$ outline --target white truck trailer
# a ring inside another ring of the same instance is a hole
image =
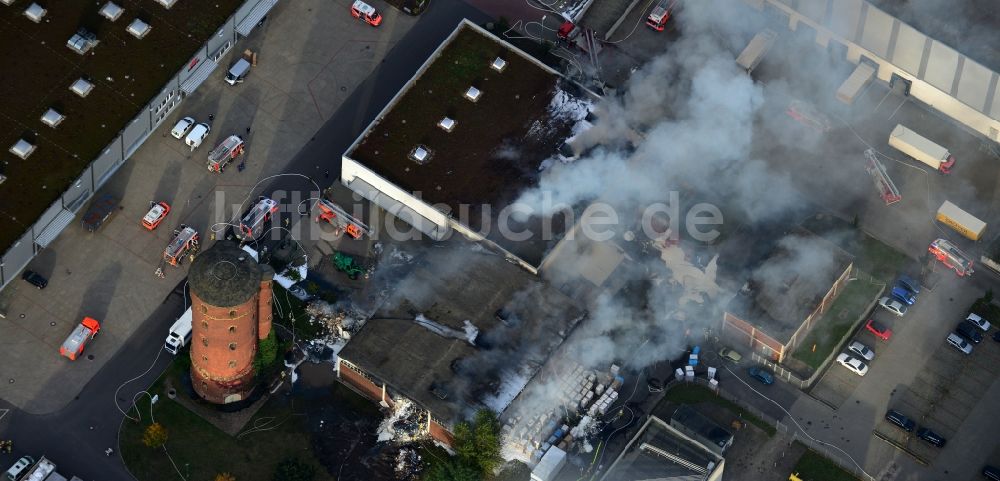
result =
[[[937,211],[936,220],[950,227],[964,236],[972,240],[976,241],[980,239],[987,225],[986,223],[968,213],[949,201],[945,201]]]
[[[737,58],[736,62],[741,67],[749,74],[760,62],[771,47],[777,37],[777,33],[769,29],[765,29],[754,36],[750,42]]]
[[[955,162],[954,156],[945,148],[922,136],[902,125],[898,124],[890,134],[888,142],[890,146],[902,152],[910,157],[931,167],[943,174],[949,173]]]
[[[180,349],[187,345],[190,341],[192,336],[192,308],[189,307],[175,322],[170,328],[168,335],[166,338],[164,347],[167,352],[176,355]]]

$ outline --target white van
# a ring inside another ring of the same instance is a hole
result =
[[[199,123],[193,127],[185,138],[185,142],[191,149],[193,151],[200,146],[209,133],[211,129],[209,125],[205,123]]]
[[[17,481],[35,462],[33,458],[29,456],[23,456],[4,473],[4,481]]]
[[[225,80],[227,83],[234,86],[238,83],[242,83],[245,77],[250,70],[251,66],[250,62],[243,58],[239,58],[230,68],[226,75]]]
[[[178,351],[190,342],[192,335],[192,309],[188,308],[177,320],[171,327],[165,342],[165,350],[170,353],[176,355]]]

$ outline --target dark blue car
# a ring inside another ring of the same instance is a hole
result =
[[[916,297],[909,290],[902,286],[897,284],[897,285],[893,287],[891,293],[892,297],[908,305],[912,305],[916,302]]]
[[[896,283],[903,286],[915,295],[920,294],[920,284],[916,280],[911,277],[904,274],[898,276]]]
[[[756,379],[765,385],[769,385],[773,384],[774,380],[773,374],[765,369],[757,367],[752,367],[748,369],[748,373],[752,378]]]

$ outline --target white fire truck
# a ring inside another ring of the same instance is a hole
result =
[[[966,276],[973,274],[973,263],[972,258],[960,250],[952,243],[945,239],[937,239],[930,244],[928,251],[937,258],[936,259],[955,271],[958,276]]]
[[[209,153],[207,167],[210,172],[215,172],[222,173],[226,165],[238,156],[243,154],[245,145],[244,141],[239,135],[231,135],[220,143],[216,148]]]
[[[239,227],[235,233],[238,239],[244,242],[250,242],[255,240],[264,232],[265,228],[273,213],[277,212],[279,203],[265,196],[261,196],[256,204],[242,217]]]

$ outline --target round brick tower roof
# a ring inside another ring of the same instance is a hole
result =
[[[189,272],[190,287],[204,302],[213,306],[228,307],[241,305],[257,293],[260,287],[261,277],[260,267],[254,259],[234,243],[226,241],[220,241],[198,255],[192,263]]]

